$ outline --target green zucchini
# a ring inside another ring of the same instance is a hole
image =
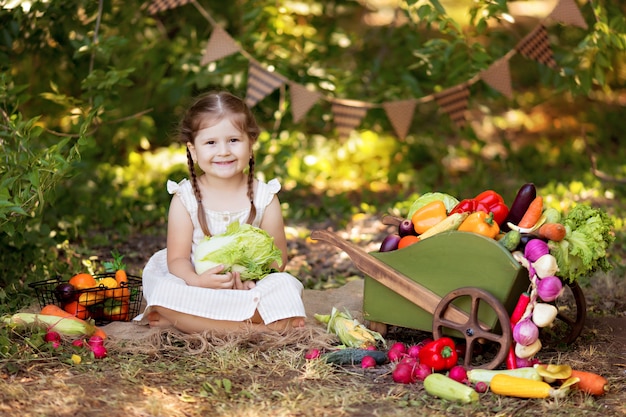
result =
[[[387,362],[388,358],[386,353],[382,351],[353,348],[345,348],[326,353],[321,356],[327,361],[325,362],[340,365],[356,365],[361,364],[362,360],[365,356],[372,356],[378,365],[381,365]]]
[[[532,367],[522,367],[524,368],[510,369],[498,370],[476,369],[472,369],[467,372],[467,377],[469,381],[473,383],[482,382],[490,384],[492,378],[496,375],[501,374],[538,381],[543,380],[536,369]]]
[[[450,401],[460,402],[466,404],[476,402],[479,400],[479,395],[472,387],[456,381],[443,374],[437,373],[432,373],[425,378],[424,383],[425,390],[431,395]]]

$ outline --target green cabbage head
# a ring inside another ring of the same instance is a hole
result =
[[[197,245],[194,254],[194,264],[198,275],[213,267],[222,264],[226,267],[224,272],[234,271],[239,272],[242,280],[257,280],[276,270],[272,268],[275,261],[280,266],[282,262],[282,252],[275,246],[273,237],[264,230],[254,226],[233,221],[227,228],[225,233],[208,237]]]

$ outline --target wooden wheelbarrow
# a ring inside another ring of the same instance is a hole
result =
[[[393,325],[432,332],[435,339],[445,335],[465,339],[464,366],[476,368],[495,369],[505,361],[513,341],[509,317],[519,297],[529,286],[528,272],[512,256],[508,251],[492,239],[468,232],[445,232],[400,250],[382,253],[378,252],[368,253],[352,243],[327,230],[314,230],[310,238],[332,244],[347,253],[357,268],[367,275],[365,279],[363,309],[364,316],[374,330],[379,330],[381,325]],[[491,358],[483,355],[480,348],[487,342],[496,348],[496,352]]]

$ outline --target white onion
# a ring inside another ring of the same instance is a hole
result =
[[[535,262],[532,263],[532,264],[538,277],[541,278],[552,276],[558,271],[558,267],[556,259],[552,254],[546,254],[538,258]]]

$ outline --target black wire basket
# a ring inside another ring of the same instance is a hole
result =
[[[63,280],[59,277],[50,280],[40,281],[29,284],[34,290],[41,308],[47,305],[55,305],[82,319],[93,319],[96,325],[103,325],[115,321],[129,321],[139,314],[143,299],[142,282],[141,276],[127,275],[127,282],[123,282],[115,288],[110,288],[101,283],[98,287],[77,290],[70,286],[67,280]],[[115,278],[115,272],[94,275],[95,281],[101,281],[105,278]]]

